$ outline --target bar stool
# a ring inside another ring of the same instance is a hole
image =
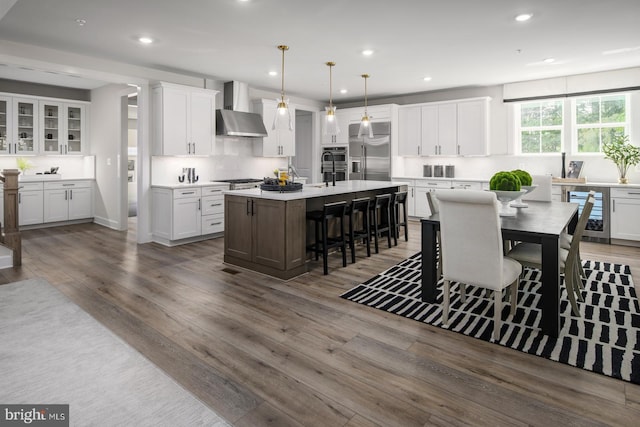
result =
[[[390,210],[391,200],[391,194],[385,194],[383,195],[377,195],[370,208],[371,216],[371,234],[374,238],[375,253],[379,253],[378,236],[382,237],[382,233],[387,233],[388,245],[390,249],[392,245],[391,240],[391,235],[392,231]]]
[[[361,239],[366,243],[367,257],[371,256],[370,244],[371,236],[371,232],[369,216],[370,204],[370,199],[366,197],[352,200],[349,210],[349,226],[348,241],[351,253],[352,264],[356,262],[355,249],[355,241]],[[362,223],[358,222],[359,217],[362,212]]]
[[[306,248],[315,253],[315,259],[318,260],[318,254],[322,252],[323,260],[323,269],[324,275],[328,275],[328,251],[332,248],[340,248],[342,252],[343,268],[347,266],[346,253],[346,244],[344,224],[344,220],[347,204],[344,200],[339,202],[329,203],[324,205],[322,210],[308,212],[306,216],[308,220],[313,220],[315,224],[315,242]],[[334,237],[329,237],[329,220],[336,218],[339,222],[339,235]]]
[[[393,224],[394,236],[394,245],[397,246],[397,240],[399,236],[400,227],[404,227],[404,233],[405,241],[408,241],[407,209],[407,197],[408,195],[406,191],[396,192],[393,196],[392,206],[393,214],[392,218]],[[402,206],[402,217],[403,221],[400,223],[400,206]]]

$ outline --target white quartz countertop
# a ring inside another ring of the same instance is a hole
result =
[[[226,186],[228,189],[229,183],[216,181],[201,181],[194,183],[188,183],[166,184],[165,185],[159,184],[154,184],[150,186],[153,188],[177,189],[192,188],[208,187],[215,186]]]
[[[369,191],[401,186],[410,184],[404,181],[374,181],[353,180],[349,181],[337,181],[335,187],[330,184],[327,188],[324,183],[312,184],[304,184],[302,191],[288,192],[263,191],[258,188],[240,190],[232,190],[224,191],[224,194],[266,199],[286,201],[322,197],[359,192]]]
[[[588,181],[585,183],[563,182],[553,182],[552,185],[557,186],[591,186],[600,187],[623,188],[640,188],[640,183],[620,184],[616,182],[592,182]],[[489,182],[489,179],[467,178],[456,178],[434,177],[393,177],[394,180],[401,180],[442,181],[469,182]]]

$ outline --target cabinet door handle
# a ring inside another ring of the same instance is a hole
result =
[[[69,191],[70,198],[69,196],[70,200],[71,200],[73,199],[73,195],[72,190],[71,188]]]
[[[255,213],[254,208],[254,200],[251,200],[251,216],[254,216]]]
[[[436,144],[434,147],[434,152],[435,150],[434,154],[437,155],[438,153],[438,147]]]
[[[414,197],[414,188],[412,188],[411,191],[411,197]]]
[[[614,198],[612,201],[612,212],[615,212],[615,204],[616,200]]]
[[[215,204],[210,204],[210,207],[220,206],[223,204],[221,203],[213,203]]]
[[[460,152],[460,147],[461,146],[457,145],[457,153],[459,156]]]
[[[249,215],[251,214],[250,209],[250,201],[251,200],[247,199],[246,204],[246,214]]]
[[[195,191],[190,191],[188,192],[187,192],[180,193],[184,195],[195,194]]]
[[[18,193],[18,203],[21,204],[21,193]]]
[[[222,224],[222,223],[220,220],[219,222],[215,222],[210,224],[210,226],[213,226]]]
[[[200,212],[201,208],[201,199],[198,199],[198,209]]]
[[[193,148],[193,154],[196,154],[196,146],[195,141],[193,144],[192,142]]]
[[[640,193],[638,192],[627,192],[628,195],[640,195]]]
[[[68,193],[66,189],[65,192],[65,200],[68,200]]]

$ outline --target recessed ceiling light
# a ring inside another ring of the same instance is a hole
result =
[[[425,81],[427,81],[427,82],[432,80],[432,77],[428,76],[426,76],[422,79]]]
[[[79,18],[74,21],[76,22],[78,26],[83,26],[85,25],[87,21],[85,19]]]
[[[542,61],[545,63],[551,63],[555,61],[555,59],[553,58],[547,58]]]
[[[527,21],[532,18],[533,14],[527,13],[523,14],[520,14],[515,17],[515,20],[519,22],[523,22]]]
[[[366,56],[371,56],[374,52],[374,51],[370,49],[366,49],[362,51],[362,54]]]
[[[340,92],[342,94],[344,94],[348,92],[347,89],[341,89]]]
[[[275,71],[269,71],[269,76],[277,76],[278,73]]]
[[[154,42],[154,40],[153,39],[149,37],[145,37],[143,36],[138,38],[138,41],[143,44],[150,44]]]

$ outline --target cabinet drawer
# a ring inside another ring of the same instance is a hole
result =
[[[457,189],[466,189],[481,190],[482,188],[482,183],[480,182],[475,182],[457,181],[453,181],[452,184],[452,188]]]
[[[203,187],[201,189],[201,193],[203,197],[208,196],[218,195],[222,195],[222,191],[228,190],[228,186],[224,185],[226,186]]]
[[[452,184],[450,180],[416,180],[415,183],[416,187],[420,187],[441,188],[451,188]]]
[[[43,183],[41,182],[19,182],[19,191],[23,192],[24,191],[39,191],[43,190]]]
[[[201,193],[199,186],[198,188],[178,189],[173,190],[173,198],[176,199],[187,198],[196,197],[200,197]]]
[[[640,188],[612,188],[610,195],[613,199],[614,197],[618,198],[627,198],[640,199]]]
[[[60,182],[44,182],[44,190],[58,189],[62,189],[85,188],[92,188],[92,181],[64,181]]]
[[[211,215],[207,215],[202,217],[202,233],[203,235],[222,232],[224,231],[224,214],[215,214]]]
[[[224,213],[224,198],[222,194],[218,196],[208,196],[202,198],[202,215],[220,214]]]

